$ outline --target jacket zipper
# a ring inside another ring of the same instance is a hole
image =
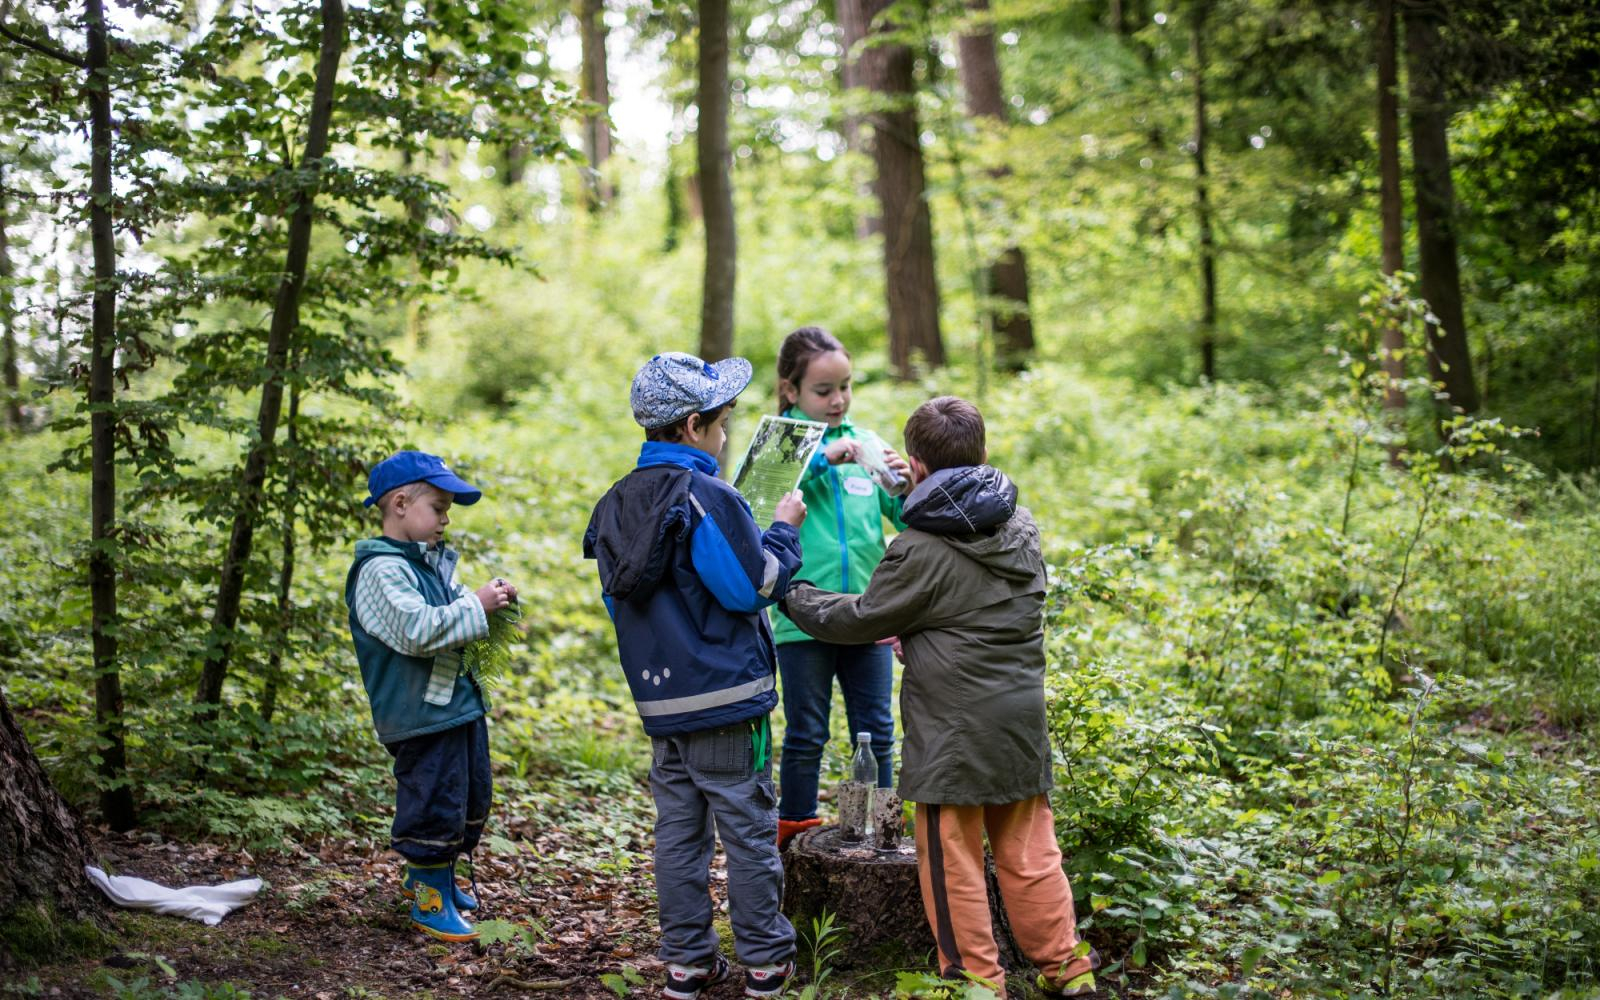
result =
[[[844,503],[841,491],[840,478],[836,467],[829,467],[830,478],[836,509],[836,518],[841,557],[842,575],[841,592],[851,593],[849,579],[849,561],[844,514]]]

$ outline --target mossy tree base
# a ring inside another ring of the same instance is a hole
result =
[[[105,939],[99,925],[105,918],[105,901],[85,876],[84,867],[91,856],[90,845],[79,818],[57,792],[15,722],[4,696],[0,691],[0,969],[29,965],[101,947]]]

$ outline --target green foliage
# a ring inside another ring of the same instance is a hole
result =
[[[462,650],[462,664],[480,684],[491,687],[500,679],[513,660],[513,644],[521,639],[521,633],[517,626],[522,617],[521,605],[513,604],[497,610],[489,618],[489,634],[468,644]]]
[[[624,965],[619,973],[605,973],[599,977],[602,983],[621,999],[630,995],[633,990],[645,985],[645,980],[635,967],[631,965]]]
[[[826,983],[833,973],[833,966],[843,952],[843,940],[848,934],[846,928],[837,925],[834,913],[825,909],[819,916],[813,918],[809,928],[800,930],[801,941],[804,952],[808,954],[811,969],[810,982],[797,994],[798,1000],[817,1000],[825,995]]]

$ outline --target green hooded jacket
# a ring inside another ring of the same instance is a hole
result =
[[[856,428],[846,416],[838,428],[829,428],[799,484],[808,514],[799,531],[803,563],[792,579],[809,581],[824,590],[856,594],[863,592],[886,548],[883,520],[888,518],[898,530],[906,527],[901,517],[903,498],[889,496],[862,466],[854,463],[829,465],[823,455],[823,448],[842,437],[883,446],[881,438],[869,431]],[[774,607],[772,617],[775,643],[781,644],[812,639]],[[791,408],[782,415],[795,419],[809,419],[797,408]]]

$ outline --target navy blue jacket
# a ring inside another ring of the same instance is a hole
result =
[[[617,632],[621,663],[646,731],[652,735],[678,735],[735,723],[767,714],[777,703],[774,643],[764,609],[782,597],[801,561],[797,531],[782,521],[761,532],[741,494],[716,477],[716,458],[686,445],[646,441],[635,470],[614,485],[596,505],[584,537],[584,556],[596,559],[605,599]]]

